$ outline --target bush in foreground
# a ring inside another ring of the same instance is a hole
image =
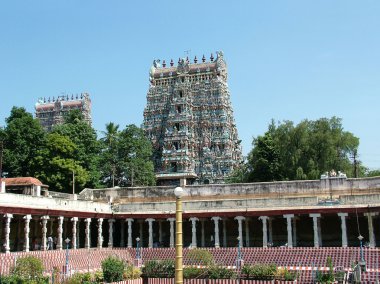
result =
[[[203,249],[196,248],[189,251],[185,259],[186,261],[187,259],[188,264],[193,265],[203,265],[208,266],[214,264],[214,259],[212,253],[208,251]]]
[[[109,257],[102,261],[102,269],[103,273],[104,281],[108,283],[120,281],[124,280],[123,279],[123,275],[125,267],[125,265],[124,261],[114,256],[109,256]]]
[[[175,274],[175,264],[174,260],[151,260],[146,262],[144,268],[143,266],[142,272],[145,277],[152,278],[173,278]]]

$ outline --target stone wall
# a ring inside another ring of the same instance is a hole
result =
[[[70,211],[107,213],[111,213],[110,207],[107,203],[103,203],[90,201],[75,200],[71,200],[59,198],[52,198],[40,196],[41,197],[27,195],[7,193],[0,193],[0,207],[17,207],[35,209],[57,210],[66,211]]]
[[[370,192],[380,190],[380,177],[372,178],[350,179],[342,178],[332,178],[317,180],[297,181],[264,182],[260,183],[226,184],[194,185],[185,187],[186,195],[185,199],[202,199],[206,197],[223,198],[253,196],[257,198],[264,197],[281,197],[305,195],[306,196],[328,195],[333,191],[334,193],[345,192]],[[112,198],[113,202],[129,200],[141,201],[146,200],[154,201],[158,202],[168,200],[174,200],[173,187],[161,186],[163,187],[145,187],[96,189],[85,189],[80,194],[83,198],[96,200],[109,201],[108,198]]]
[[[253,209],[264,210],[300,208],[330,205],[369,205],[376,206],[380,205],[380,177],[357,179],[335,178],[307,181],[288,181],[241,184],[222,184],[189,186],[185,188],[187,194],[183,198],[184,211],[195,212],[243,210]],[[84,198],[91,199],[103,202],[112,202],[116,212],[135,213],[172,213],[175,209],[173,187],[136,187],[132,188],[86,189],[80,194]],[[333,203],[323,203],[324,200],[333,201]]]

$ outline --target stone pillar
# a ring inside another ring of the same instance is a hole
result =
[[[282,216],[287,219],[287,246],[289,247],[293,247],[292,232],[292,218],[294,218],[294,214],[286,214]]]
[[[273,246],[273,234],[272,225],[273,217],[269,217],[268,220],[268,232],[269,230],[268,234],[269,232],[268,236],[268,240],[271,246]]]
[[[338,215],[341,219],[341,229],[342,247],[347,247],[348,244],[347,239],[346,219],[346,218],[348,215],[348,213],[338,213]]]
[[[166,220],[170,222],[170,247],[173,248],[174,246],[174,226],[175,218],[169,218]]]
[[[242,225],[242,221],[245,220],[245,217],[241,216],[236,216],[234,219],[238,221],[238,231],[239,243],[240,247],[243,247],[243,238]]]
[[[373,248],[376,246],[375,233],[374,235],[373,224],[373,217],[379,214],[377,213],[379,212],[371,212],[369,213],[364,213],[365,217],[366,215],[368,220],[369,240],[369,245],[372,249]]]
[[[29,252],[30,248],[29,240],[30,226],[30,221],[32,218],[30,214],[26,215],[22,218],[25,220],[24,229],[24,247],[23,251],[28,252]]]
[[[259,219],[260,220],[262,221],[262,225],[263,225],[262,229],[263,233],[263,247],[267,247],[268,245],[267,227],[267,222],[269,218],[268,216],[260,216]]]
[[[320,216],[322,215],[318,213],[316,214],[309,214],[310,217],[313,218],[313,222],[314,240],[314,247],[318,248],[319,247],[320,247],[319,235],[318,222],[318,218],[322,217]]]
[[[42,237],[41,250],[46,251],[47,249],[47,223],[49,219],[49,216],[42,216],[41,218],[42,226],[42,230],[41,228],[42,233]]]
[[[158,236],[158,240],[161,247],[162,241],[162,220],[158,220],[159,232]]]
[[[205,229],[204,227],[205,223],[205,219],[203,218],[199,221],[201,221],[201,246],[204,247],[205,247]]]
[[[78,218],[77,225],[77,238],[76,236],[77,240],[77,248],[80,248],[80,218]]]
[[[85,220],[84,218],[85,226],[85,248],[87,249],[91,248],[91,242],[90,238],[91,230],[90,231],[91,218],[86,218]]]
[[[245,220],[245,237],[246,247],[249,247],[250,245],[250,237],[249,222],[250,218],[247,217]]]
[[[126,218],[128,219],[124,220],[128,222],[127,227],[128,225],[128,233],[127,246],[128,248],[132,248],[132,222],[135,220],[131,218]],[[141,242],[142,244],[142,239]]]
[[[98,218],[98,226],[97,224],[98,229],[97,244],[97,248],[100,249],[103,247],[103,239],[102,230],[103,218]]]
[[[293,229],[292,227],[293,231],[293,247],[297,247],[297,231],[296,224],[298,217],[294,217],[293,220]]]
[[[125,247],[125,241],[124,237],[125,229],[125,223],[124,225],[125,221],[123,220],[121,220],[120,239],[120,247]]]
[[[62,216],[60,216],[56,219],[58,219],[57,238],[57,248],[58,250],[62,250],[63,246],[63,226],[62,228],[63,224],[64,217]]]
[[[3,216],[5,219],[5,227],[4,234],[5,232],[4,241],[4,245],[5,251],[6,253],[10,253],[10,228],[11,220],[13,217],[13,215],[11,214],[6,214]]]
[[[153,221],[154,221],[156,220],[152,218],[148,218],[144,221],[148,222],[148,228],[149,236],[148,243],[148,247],[151,248],[153,247]]]
[[[321,226],[320,221],[321,223],[321,218],[319,218],[317,219],[318,229],[318,233],[319,247],[322,247],[322,237]]]
[[[214,222],[214,241],[215,245],[213,245],[217,248],[221,247],[220,246],[219,237],[219,223],[218,223],[221,218],[216,216],[211,218]]]
[[[108,248],[113,248],[113,225],[115,221],[115,219],[109,219],[108,221],[109,227],[109,231],[108,236],[109,234],[108,243]]]
[[[223,247],[227,247],[227,236],[226,227],[226,223],[227,219],[225,218],[222,219],[223,229]]]
[[[72,249],[77,249],[77,227],[78,217],[73,217],[72,219],[71,217],[72,227]]]
[[[200,220],[199,219],[195,217],[193,217],[189,219],[192,223],[192,241],[191,246],[192,248],[196,248],[197,247],[197,243],[196,226],[196,222]]]

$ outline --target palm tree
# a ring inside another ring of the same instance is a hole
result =
[[[115,174],[117,166],[118,156],[118,145],[119,129],[119,125],[112,122],[106,123],[106,131],[101,132],[105,136],[101,139],[103,143],[103,153],[104,161],[103,165],[106,171],[110,172],[109,176],[112,180],[112,187],[116,186],[115,185]]]

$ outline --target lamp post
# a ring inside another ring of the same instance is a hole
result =
[[[241,244],[240,237],[237,237],[238,246],[238,250],[237,265],[237,269],[240,270],[242,266],[243,262],[241,252]]]
[[[66,257],[65,272],[65,273],[66,278],[69,274],[69,247],[70,239],[68,238],[65,239],[66,247]]]
[[[176,253],[175,270],[175,284],[182,284],[183,282],[183,254],[182,249],[183,245],[182,243],[183,239],[182,234],[182,202],[181,198],[184,194],[185,193],[182,187],[177,187],[174,189],[174,193],[176,197],[176,236],[175,245],[176,245],[175,249]]]
[[[140,239],[138,236],[136,239],[136,259],[140,259],[141,258],[139,245]]]
[[[363,250],[363,241],[364,237],[360,235],[359,234],[358,238],[360,242],[360,260],[359,264],[361,268],[361,269],[364,273],[366,270],[366,263],[364,259]]]

